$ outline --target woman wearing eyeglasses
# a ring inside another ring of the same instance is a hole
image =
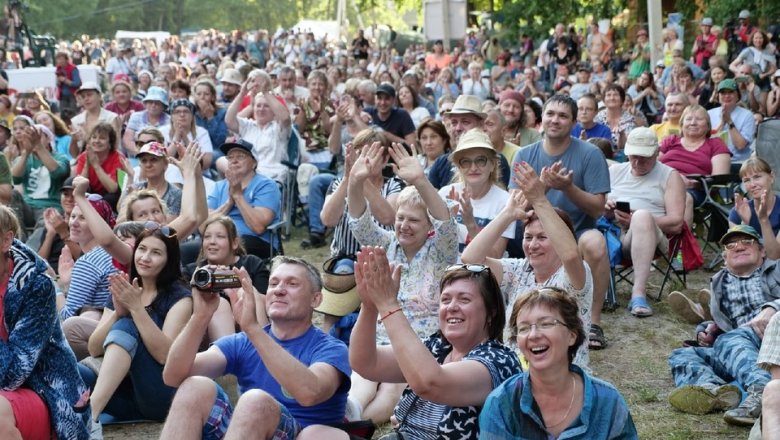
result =
[[[396,429],[406,438],[444,438],[477,439],[479,434],[477,422],[480,409],[489,393],[509,377],[521,371],[516,355],[502,344],[505,319],[503,300],[499,286],[488,267],[479,265],[454,265],[446,269],[440,281],[438,305],[438,330],[421,341],[402,310],[398,298],[401,276],[401,265],[389,265],[385,251],[378,247],[364,247],[358,254],[356,277],[362,307],[350,341],[350,364],[362,377],[379,382],[409,383],[394,411],[398,425]],[[376,345],[377,317],[385,328],[392,345]]]
[[[587,339],[576,297],[567,291],[556,288],[546,287],[524,293],[513,305],[509,324],[512,336],[529,364],[529,369],[505,381],[488,396],[479,418],[480,440],[504,439],[577,438],[597,440],[604,439],[637,439],[638,435],[625,400],[611,384],[592,377],[572,362],[578,349]]]
[[[439,191],[440,196],[454,201],[459,206],[456,218],[459,224],[459,248],[461,252],[469,242],[488,224],[493,220],[504,207],[509,196],[507,192],[499,186],[500,178],[500,171],[497,155],[487,134],[479,129],[472,129],[463,135],[455,150],[450,156],[450,160],[456,167],[455,183],[442,187]],[[490,256],[500,258],[506,249],[507,241],[515,238],[515,226],[512,222],[495,242]]]
[[[444,201],[426,178],[418,161],[399,144],[393,144],[389,151],[395,174],[411,185],[398,193],[394,232],[384,230],[373,221],[375,205],[367,202],[366,186],[369,178],[385,162],[384,153],[380,143],[376,142],[369,147],[364,146],[359,157],[351,168],[347,193],[350,231],[362,246],[380,246],[386,249],[389,261],[405,266],[398,291],[398,301],[418,338],[423,340],[438,329],[437,313],[439,297],[438,283],[445,269],[458,259],[457,224]],[[383,423],[389,419],[404,386],[396,383],[376,383],[353,374],[350,402],[355,408],[355,415],[360,420],[360,412],[366,418],[370,418],[376,423]],[[392,343],[385,327],[380,327],[377,332],[376,342],[385,345]]]
[[[92,438],[102,438],[102,429],[97,417],[104,412],[119,420],[145,419],[164,421],[176,389],[164,385],[162,371],[172,342],[184,327],[193,311],[190,290],[183,284],[180,268],[179,242],[174,229],[150,222],[138,238],[133,254],[129,275],[124,273],[112,275],[109,281],[111,296],[99,324],[89,340],[89,352],[93,357],[104,356],[99,374],[84,365],[79,364],[79,372],[91,391]]]
[[[564,289],[577,299],[585,331],[591,330],[590,308],[592,304],[593,284],[591,271],[579,255],[571,221],[565,213],[553,207],[545,196],[545,187],[529,164],[523,163],[515,168],[516,182],[520,188],[511,194],[504,209],[472,241],[462,253],[463,263],[485,264],[490,267],[501,287],[507,309],[528,290],[548,286],[553,286]],[[500,234],[516,220],[522,221],[524,225],[523,248],[526,257],[521,259],[506,258],[498,259],[488,256]],[[588,346],[582,344],[573,362],[583,368],[588,368]]]

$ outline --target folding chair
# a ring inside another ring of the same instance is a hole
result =
[[[663,295],[664,289],[667,283],[672,276],[676,277],[683,287],[687,286],[686,273],[685,269],[679,270],[675,270],[672,263],[677,259],[681,252],[682,240],[682,232],[672,236],[667,236],[669,243],[668,253],[664,253],[657,249],[650,267],[663,274],[663,280],[655,300],[659,301]],[[633,286],[633,279],[629,277],[633,274],[634,269],[630,258],[625,258],[619,267],[613,268],[614,280],[614,284],[624,281]],[[659,264],[659,259],[666,265]]]
[[[705,267],[707,271],[712,271],[723,261],[719,247],[713,244],[718,242],[728,229],[728,218],[730,211],[734,204],[734,195],[741,183],[737,175],[730,175],[704,176],[687,176],[696,180],[700,183],[705,194],[705,201],[695,210],[694,220],[697,225],[694,229],[703,229],[703,233],[698,236],[704,239],[704,250],[710,250],[714,252],[714,257]]]

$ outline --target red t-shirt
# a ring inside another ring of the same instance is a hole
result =
[[[117,171],[122,167],[120,158],[122,157],[120,153],[115,150],[110,152],[107,158],[101,165],[102,169],[109,175],[114,182],[117,182]],[[93,168],[88,171],[88,177],[90,184],[90,191],[97,194],[104,195],[108,192],[103,186]],[[76,173],[81,174],[86,162],[86,152],[82,152],[77,158]]]
[[[4,316],[4,297],[6,293],[8,285],[8,279],[13,271],[13,260],[9,258],[8,273],[7,271],[8,277],[0,282],[0,340],[8,342],[9,333],[5,323]]]
[[[708,138],[699,148],[694,151],[688,151],[682,145],[680,136],[675,135],[669,135],[661,142],[660,149],[662,155],[661,162],[673,168],[683,175],[703,175],[708,176],[712,175],[712,164],[711,160],[714,156],[722,154],[730,154],[727,145],[718,137]]]

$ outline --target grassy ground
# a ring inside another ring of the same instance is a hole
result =
[[[748,438],[748,429],[727,426],[720,413],[702,416],[687,415],[676,411],[668,404],[668,395],[674,389],[667,361],[670,351],[680,346],[680,341],[693,337],[693,330],[691,326],[676,318],[665,301],[651,303],[656,315],[641,320],[630,315],[625,309],[630,292],[628,284],[623,283],[618,286],[620,306],[616,311],[605,313],[603,317],[604,328],[611,345],[607,350],[591,351],[591,366],[595,375],[614,384],[627,400],[640,437],[644,439],[665,439],[674,440],[693,439],[710,440]],[[104,432],[106,440],[142,440],[158,438],[162,424],[146,423],[141,424],[106,426]],[[306,235],[302,229],[294,230],[292,239],[285,243],[286,254],[305,257],[318,265],[328,257],[328,248],[303,251],[298,244]],[[688,275],[688,292],[693,293],[709,285],[710,273],[700,270]],[[655,271],[651,277],[651,283],[656,283],[650,292],[657,292],[662,277]],[[680,284],[674,283],[665,289],[664,296],[672,290],[679,290]],[[712,255],[704,254],[708,261]],[[388,427],[384,426],[382,432],[388,431]]]

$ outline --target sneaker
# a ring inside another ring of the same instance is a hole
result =
[[[701,305],[692,301],[679,291],[674,291],[669,294],[668,301],[673,311],[687,322],[691,324],[699,324],[705,320],[704,314]]]
[[[361,405],[357,400],[350,396],[348,396],[346,408],[345,413],[345,417],[349,422],[353,422],[362,420],[362,409]]]
[[[718,410],[727,410],[736,407],[739,403],[741,396],[740,390],[735,385],[723,385],[705,384],[703,385],[687,385],[674,389],[669,397],[670,404],[675,408],[686,413],[701,415],[709,413]]]
[[[309,238],[305,239],[301,242],[301,249],[319,248],[327,245],[324,234],[320,233],[310,233]]]
[[[103,436],[102,425],[99,421],[92,421],[90,435],[89,439],[92,440],[103,440]]]
[[[762,400],[763,388],[754,385],[748,388],[746,399],[737,407],[728,411],[724,415],[724,420],[729,424],[741,426],[752,426],[761,415],[762,405]]]

